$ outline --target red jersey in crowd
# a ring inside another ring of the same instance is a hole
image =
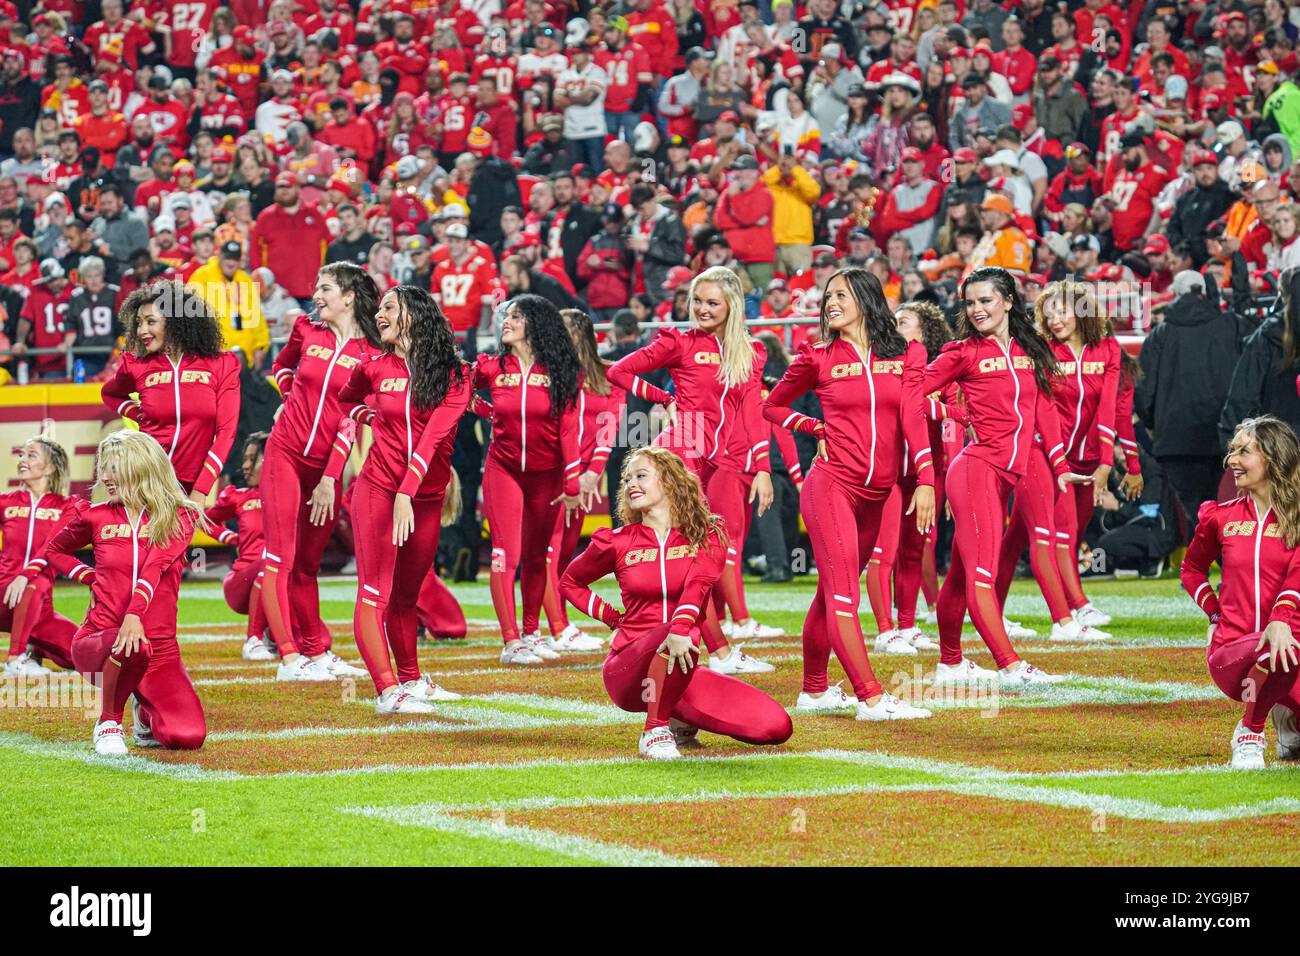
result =
[[[1152,220],[1156,199],[1171,176],[1164,167],[1153,164],[1146,165],[1132,173],[1124,167],[1122,155],[1112,158],[1107,167],[1104,185],[1105,192],[1114,202],[1112,226],[1112,236],[1115,246],[1122,251],[1130,251],[1138,246]]]
[[[324,216],[315,208],[301,201],[293,212],[278,204],[273,204],[260,213],[250,232],[249,243],[249,272],[265,265],[273,269],[277,281],[293,298],[308,299],[313,293],[318,272],[323,262],[327,246],[333,239]]]
[[[482,318],[484,305],[490,305],[494,302],[497,288],[497,270],[490,255],[473,249],[463,262],[457,263],[449,254],[436,263],[431,274],[431,292],[440,305],[454,331],[461,332],[477,328]]]
[[[59,294],[52,294],[46,285],[33,285],[19,315],[31,322],[31,340],[28,344],[35,349],[55,348],[64,340],[65,332],[64,319],[73,289],[72,283],[67,283]],[[42,373],[57,373],[65,370],[67,365],[66,355],[54,353],[36,356],[35,363],[37,370]]]
[[[602,49],[596,53],[595,62],[605,73],[608,79],[605,94],[605,108],[607,112],[620,113],[629,111],[638,91],[639,83],[651,84],[653,73],[649,56],[644,47],[629,43],[617,52]]]
[[[805,344],[764,403],[764,418],[779,427],[810,434],[826,441],[828,458],[815,463],[849,488],[867,488],[887,493],[902,473],[905,441],[919,484],[934,485],[934,472],[922,385],[925,374],[926,352],[919,343],[910,343],[902,355],[890,358],[878,356],[871,348],[864,354],[856,345],[841,337],[827,343]],[[816,393],[823,407],[822,421],[801,415],[790,407],[796,399],[810,390]]]
[[[1119,389],[1120,361],[1120,345],[1114,337],[1106,337],[1097,346],[1084,346],[1076,356],[1069,344],[1058,341],[1052,344],[1058,363],[1059,375],[1052,386],[1067,460],[1072,463],[1095,462],[1111,464],[1115,439],[1114,419]]]
[[[140,358],[125,352],[115,374],[102,386],[102,400],[114,413],[138,423],[141,430],[155,438],[171,459],[178,480],[187,488],[207,495],[224,467],[237,431],[240,405],[240,359],[232,352],[224,352],[212,359],[184,355],[175,364],[163,351]]]
[[[646,51],[651,67],[658,76],[667,77],[673,73],[678,55],[678,43],[676,25],[673,16],[664,4],[654,4],[647,11],[631,10],[626,15],[628,26],[627,35],[630,42],[641,47]]]
[[[156,24],[166,27],[170,32],[170,41],[166,48],[165,59],[170,65],[185,68],[195,67],[197,54],[211,28],[212,18],[219,5],[219,0],[156,0],[149,8],[149,14]]]
[[[578,449],[579,413],[577,399],[556,416],[552,414],[549,374],[535,363],[525,368],[513,354],[500,355],[480,355],[475,364],[472,383],[474,391],[490,388],[490,405],[476,399],[475,410],[481,414],[490,414],[494,432],[488,454],[511,471],[532,472],[563,468],[565,495],[577,495],[580,463]]]
[[[148,32],[139,24],[131,20],[123,19],[111,27],[103,20],[96,22],[87,28],[81,40],[90,49],[92,56],[97,58],[101,51],[112,50],[119,52],[123,63],[131,70],[137,69],[139,64],[139,53],[152,53],[155,46]]]
[[[339,394],[355,368],[368,359],[379,354],[379,350],[362,337],[339,341],[332,329],[323,323],[316,323],[304,315],[296,320],[288,341],[273,362],[273,375],[284,399],[283,410],[272,428],[271,438],[283,441],[291,451],[318,465],[324,465],[338,429],[341,412]]]
[[[238,571],[262,559],[264,544],[262,506],[260,489],[227,485],[221,491],[214,505],[206,509],[205,514],[208,520],[217,526],[216,533],[217,540],[222,544],[237,546],[237,555],[232,565],[232,571]],[[232,532],[223,526],[233,518],[237,523],[237,531]]]
[[[48,493],[38,498],[26,488],[0,494],[0,582],[7,586],[44,548],[47,541],[76,507],[80,499],[68,496]]]
[[[259,103],[259,83],[263,79],[265,55],[257,50],[248,59],[240,54],[236,44],[216,50],[209,62],[210,67],[219,71],[233,94],[239,102],[246,120],[252,120]]]

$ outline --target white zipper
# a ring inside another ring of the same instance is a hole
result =
[[[183,355],[181,361],[173,364],[169,356],[165,356],[173,368],[173,385],[175,409],[175,425],[173,438],[167,453],[169,460],[177,445],[181,428],[181,400],[179,384],[180,363],[184,360]]]
[[[577,444],[580,460],[585,430],[585,399],[586,389],[585,386],[579,389],[578,404],[578,440]]]
[[[405,408],[406,430],[408,457],[408,462],[413,456],[413,444],[411,422],[411,389],[412,383],[409,365],[404,359],[403,363],[407,371],[407,379],[405,391]]]
[[[132,555],[132,581],[129,595],[134,593],[135,588],[138,583],[139,560],[138,547],[138,531],[145,514],[143,510],[132,523],[129,512],[127,510],[128,523],[131,529],[133,554]]]
[[[1076,378],[1079,394],[1076,410],[1076,418],[1067,445],[1067,449],[1070,453],[1074,453],[1075,438],[1078,432],[1081,422],[1084,397],[1084,386],[1082,370],[1083,358],[1083,349],[1080,349],[1079,353],[1075,355],[1076,373]],[[1080,448],[1078,452],[1081,460],[1083,456],[1084,449]]]
[[[520,472],[526,471],[526,403],[528,380],[533,364],[531,363],[525,368],[521,361],[521,385],[520,390],[521,398],[520,402],[521,420],[521,451]]]
[[[713,452],[708,456],[710,460],[717,454],[720,433],[725,423],[725,400],[730,388],[729,384],[725,383],[719,403],[720,419],[714,435],[714,439]],[[720,362],[724,359],[722,344],[717,335],[713,336],[718,347],[718,351]]]
[[[864,483],[864,487],[869,486],[874,475],[875,456],[877,440],[877,430],[875,418],[876,400],[871,361],[874,351],[869,347],[867,355],[863,356],[856,343],[849,342],[864,367],[864,374],[868,384],[870,399],[870,406],[871,440],[869,452],[869,465],[867,477]]]
[[[1011,457],[1008,464],[1008,469],[1014,466],[1018,442],[1019,434],[1023,430],[1024,420],[1019,408],[1019,401],[1021,390],[1008,345],[1004,347],[998,340],[992,339],[1006,357],[1009,372],[1012,376],[1015,387],[1013,406],[1018,422],[1017,429],[1013,435]]]
[[[40,500],[29,489],[28,492],[31,503],[29,514],[29,524],[25,555],[23,567],[30,563],[34,537],[34,525],[36,518],[36,513]]]
[[[658,561],[660,574],[662,607],[662,623],[669,623],[666,574],[666,544],[668,536],[660,537],[656,530],[654,533],[659,544],[658,553]]]
[[[316,434],[326,398],[333,369],[337,362],[342,350],[348,340],[339,340],[336,335],[335,347],[327,366],[323,380],[318,405],[307,441],[303,451],[304,456],[309,453]]]
[[[1254,632],[1261,631],[1260,620],[1260,553],[1265,522],[1271,512],[1271,507],[1266,509],[1262,517],[1259,516],[1258,507],[1251,498],[1252,509],[1256,512],[1257,526],[1255,538],[1254,557],[1254,605],[1255,609]]]

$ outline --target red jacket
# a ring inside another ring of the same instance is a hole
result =
[[[232,567],[232,571],[238,571],[262,559],[264,543],[262,507],[260,488],[237,487],[233,485],[226,485],[219,494],[216,503],[205,511],[206,518],[216,526],[216,538],[221,544],[237,546],[237,555]],[[237,520],[237,531],[233,532],[223,526],[232,518]]]
[[[369,123],[354,117],[350,119],[346,125],[340,125],[335,121],[331,121],[318,135],[318,141],[338,149],[350,149],[355,152],[357,163],[364,169],[373,159],[377,151],[377,139],[375,130]]]
[[[523,370],[514,354],[480,355],[474,368],[473,390],[490,389],[490,403],[476,398],[473,405],[476,413],[489,417],[493,426],[493,438],[487,455],[512,471],[529,472],[563,469],[565,495],[577,495],[580,464],[578,443],[579,413],[577,400],[553,415],[549,389],[550,379],[545,370],[535,364]]]
[[[943,188],[936,183],[932,183],[929,192],[921,205],[911,209],[901,210],[896,207],[895,194],[892,190],[878,203],[871,224],[871,229],[878,243],[883,247],[890,237],[895,233],[933,218],[937,215],[943,194]]]
[[[340,393],[338,401],[350,420],[370,424],[373,437],[361,474],[384,490],[422,499],[442,499],[449,480],[457,426],[471,399],[469,366],[462,366],[459,383],[453,377],[447,394],[439,405],[424,410],[412,403],[409,368],[405,360],[387,351],[355,368]],[[356,428],[341,428],[333,446],[326,474],[340,479],[352,447]]]
[[[603,472],[613,446],[617,440],[620,422],[626,402],[627,392],[611,384],[609,395],[602,396],[584,386],[579,395],[579,423],[578,442],[580,473],[589,471],[599,475]]]
[[[775,257],[775,243],[773,227],[774,200],[771,191],[762,180],[758,180],[751,189],[742,190],[735,184],[729,185],[720,195],[714,214],[714,224],[723,231],[738,261],[745,263],[771,263]]]
[[[1130,474],[1142,474],[1133,418],[1135,383],[1133,378],[1121,374],[1116,405],[1115,426],[1116,434],[1125,459],[1125,467]]]
[[[422,79],[429,66],[429,55],[415,39],[404,45],[400,44],[393,38],[374,45],[373,52],[379,57],[382,67],[395,69],[399,74],[399,91],[410,92],[414,97],[422,92]]]
[[[632,10],[626,14],[629,41],[646,49],[651,68],[659,77],[669,77],[678,67],[678,41],[675,20],[665,4],[657,4],[644,12]]]
[[[1300,549],[1288,548],[1275,515],[1269,510],[1260,518],[1254,501],[1247,495],[1227,503],[1205,502],[1199,510],[1197,528],[1183,560],[1180,576],[1182,586],[1212,621],[1218,621],[1211,648],[1231,639],[1262,631],[1267,624],[1277,620],[1292,626],[1300,599]],[[1211,563],[1217,559],[1222,567],[1222,581],[1217,595],[1208,578]]]
[[[1120,359],[1120,345],[1114,337],[1106,337],[1096,346],[1084,346],[1081,355],[1075,355],[1068,343],[1057,342],[1053,343],[1060,373],[1053,386],[1053,393],[1060,422],[1067,460],[1073,464],[1098,462],[1110,465],[1113,459],[1115,436],[1114,421],[1119,389]]]
[[[6,586],[44,547],[49,538],[72,511],[80,499],[63,495],[47,494],[37,499],[25,488],[0,494],[0,581]]]
[[[284,409],[272,428],[270,440],[283,443],[290,454],[300,456],[317,465],[325,464],[338,429],[341,412],[339,393],[356,367],[380,351],[363,338],[352,338],[340,344],[331,328],[302,316],[296,320],[287,344],[277,355],[273,365],[273,375],[284,399]]]
[[[271,268],[279,284],[294,298],[307,299],[313,294],[317,275],[324,261],[325,251],[332,238],[324,216],[316,208],[300,203],[296,211],[291,213],[278,204],[271,205],[259,214],[250,232],[249,253],[249,272],[264,266]]]
[[[804,345],[763,406],[767,420],[785,429],[811,434],[826,441],[828,458],[813,465],[830,471],[833,477],[851,487],[872,489],[881,498],[896,484],[901,473],[906,441],[920,484],[934,485],[934,471],[925,414],[925,395],[922,391],[926,354],[920,343],[910,343],[903,355],[892,358],[877,357],[871,349],[864,356],[855,345],[842,337],[827,343]],[[824,420],[808,418],[790,408],[795,399],[813,390],[822,404]]]
[[[929,394],[954,382],[959,383],[966,397],[969,417],[977,438],[963,451],[1017,477],[1026,473],[1029,453],[1037,431],[1041,436],[1055,475],[1068,473],[1059,421],[1050,394],[1039,389],[1031,359],[1013,339],[1006,347],[992,337],[976,336],[947,344],[926,371],[924,393]]]
[[[672,633],[687,634],[700,618],[702,606],[722,572],[724,547],[716,536],[709,537],[707,548],[692,547],[678,529],[671,529],[662,541],[647,525],[637,522],[614,529],[600,528],[593,534],[587,548],[569,564],[559,585],[563,599],[588,615],[617,630],[613,643],[614,652],[646,632],[670,623]],[[624,607],[621,613],[588,588],[590,584],[612,573],[617,578]]]
[[[226,351],[214,358],[197,358],[185,354],[175,365],[162,351],[140,358],[125,352],[115,374],[102,385],[102,402],[116,414],[136,422],[142,431],[156,439],[172,462],[178,481],[188,489],[207,495],[221,473],[234,441],[239,419],[241,362],[235,354]],[[138,399],[131,399],[131,393],[138,393]]]
[[[631,273],[623,257],[622,243],[603,241],[598,249],[594,244],[599,235],[587,242],[578,257],[577,268],[579,278],[587,283],[585,292],[589,306],[593,309],[622,308],[628,304]],[[594,269],[587,264],[587,259],[594,254],[602,260],[602,268]]]

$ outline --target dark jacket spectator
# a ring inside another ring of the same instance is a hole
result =
[[[1297,393],[1297,375],[1300,371],[1300,341],[1297,337],[1297,328],[1300,324],[1300,301],[1294,297],[1300,293],[1300,269],[1290,273],[1290,290],[1284,290],[1283,299],[1290,302],[1284,313],[1270,317],[1253,333],[1246,338],[1232,377],[1219,423],[1220,439],[1225,450],[1237,425],[1246,418],[1267,414],[1280,418],[1300,433],[1300,397]],[[1290,341],[1290,358],[1286,355],[1288,337]]]
[[[499,242],[503,237],[500,225],[501,214],[506,206],[522,204],[516,173],[512,165],[495,156],[490,155],[481,159],[471,178],[467,200],[470,210],[469,230],[471,237],[490,245]]]
[[[1177,200],[1167,226],[1166,233],[1172,247],[1185,242],[1192,253],[1194,263],[1198,269],[1204,264],[1208,256],[1204,231],[1212,222],[1222,216],[1233,205],[1237,198],[1226,182],[1216,177],[1212,185],[1203,186],[1199,183]]]

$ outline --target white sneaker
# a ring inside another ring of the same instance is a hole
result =
[[[534,655],[544,660],[556,660],[560,658],[560,653],[548,646],[546,642],[542,639],[539,633],[533,633],[522,637],[522,641],[526,644]]]
[[[1053,623],[1049,640],[1055,642],[1093,642],[1108,639],[1110,635],[1093,627],[1081,624],[1076,620],[1072,619],[1064,623]]]
[[[932,684],[936,686],[947,686],[977,684],[995,684],[998,680],[998,672],[981,667],[972,660],[963,658],[958,664],[948,665],[941,662],[937,664]]]
[[[785,636],[785,632],[783,629],[760,624],[756,619],[751,618],[743,625],[733,626],[727,636],[738,641],[753,641],[777,638]]]
[[[150,727],[143,717],[138,699],[133,695],[131,700],[133,719],[133,741],[136,746],[144,748],[157,748],[162,746],[153,735]]]
[[[1022,626],[1019,622],[1015,622],[1010,620],[1004,616],[1003,619],[1004,628],[1009,638],[1018,640],[1033,638],[1038,636],[1038,632],[1030,628]]]
[[[277,666],[276,681],[295,682],[319,682],[336,680],[334,676],[324,665],[302,655],[291,664],[282,662]]]
[[[126,756],[128,753],[123,730],[119,721],[104,721],[96,724],[93,731],[92,739],[95,752],[100,755],[113,756]]]
[[[998,675],[1001,687],[1010,689],[1059,683],[1064,679],[1064,675],[1050,675],[1026,661],[1022,660],[1005,671],[999,671]]]
[[[888,693],[883,693],[880,700],[874,706],[870,706],[864,701],[858,701],[855,719],[861,721],[882,721],[930,718],[933,714],[930,710],[914,706]]]
[[[368,676],[367,670],[344,661],[331,651],[327,651],[324,656],[318,659],[317,663],[321,666],[333,677],[361,677]]]
[[[842,690],[840,682],[818,695],[812,695],[806,692],[801,692],[797,699],[795,707],[796,712],[814,713],[837,712],[856,708],[858,703],[856,699]]]
[[[899,631],[901,637],[917,650],[937,650],[941,647],[931,636],[918,628],[913,627]]]
[[[743,651],[743,644],[733,648],[725,660],[711,654],[708,663],[709,668],[715,672],[726,675],[773,672],[776,668],[772,665],[747,655]]]
[[[443,688],[426,675],[422,675],[419,679],[410,681],[401,685],[403,691],[419,700],[427,702],[440,702],[453,701],[462,699],[462,695]]]
[[[249,636],[244,642],[242,650],[242,658],[251,661],[266,661],[278,659],[278,654],[274,651],[267,648],[262,638],[257,636]]]
[[[731,638],[736,626],[728,619],[720,621],[720,628],[725,637]]]
[[[654,730],[643,731],[639,743],[639,754],[652,760],[664,760],[679,759],[681,755],[676,744],[674,734],[670,728],[662,727]]]
[[[531,646],[520,639],[506,644],[503,648],[500,659],[502,664],[533,665],[543,663],[543,658],[534,653]]]
[[[923,624],[930,626],[937,626],[937,610],[928,610],[924,611]]]
[[[1074,618],[1081,624],[1097,627],[1104,627],[1112,623],[1112,616],[1098,609],[1087,601],[1083,606],[1073,612]]]
[[[908,656],[917,656],[918,650],[896,630],[891,629],[880,633],[877,637],[874,647],[875,652],[879,653]]]
[[[30,651],[25,651],[21,654],[8,660],[4,666],[3,677],[38,677],[51,675],[55,672],[45,667],[34,658]]]
[[[680,750],[689,749],[703,749],[703,745],[698,741],[698,729],[675,718],[670,718],[669,728],[672,733],[676,747]]]
[[[1280,761],[1293,761],[1300,760],[1300,733],[1297,729],[1296,717],[1293,711],[1284,705],[1279,704],[1272,707],[1271,714],[1277,734],[1277,741],[1276,758]]]
[[[406,691],[400,686],[390,686],[376,700],[375,709],[378,714],[426,714],[434,712],[434,707],[429,703],[414,696]]]
[[[1264,769],[1266,765],[1264,757],[1266,742],[1264,735],[1249,730],[1240,722],[1234,730],[1231,744],[1232,756],[1230,766],[1234,769]]]
[[[547,641],[547,646],[558,653],[582,653],[603,650],[604,644],[600,639],[587,635],[575,625],[570,624],[558,638],[552,638]]]

